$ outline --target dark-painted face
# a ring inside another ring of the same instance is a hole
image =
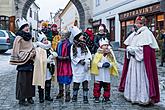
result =
[[[82,34],[79,38],[80,41],[85,41],[85,40],[83,35]]]
[[[27,26],[26,26],[21,30],[28,33],[29,31],[30,33],[30,28],[28,24]]]

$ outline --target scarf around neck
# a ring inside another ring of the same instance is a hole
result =
[[[94,36],[92,32],[92,31],[87,30],[85,31],[89,37],[91,41],[94,41]]]
[[[16,36],[20,36],[26,41],[27,41],[31,40],[32,36],[30,32],[25,32],[21,30],[22,31],[18,31],[16,34]]]
[[[80,47],[81,49],[81,55],[83,53],[87,54],[88,52],[86,45],[87,44],[83,41],[78,40],[74,40],[73,43],[73,56],[75,56],[76,58],[77,54],[77,47]]]

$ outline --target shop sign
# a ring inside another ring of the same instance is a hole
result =
[[[126,19],[129,18],[136,16],[141,15],[152,13],[159,11],[160,11],[160,4],[153,4],[155,5],[151,5],[146,7],[141,8],[126,12],[120,14],[120,20]]]

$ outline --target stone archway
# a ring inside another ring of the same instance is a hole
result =
[[[85,29],[85,14],[84,9],[82,5],[79,0],[71,0],[73,4],[74,4],[78,11],[80,19],[80,27],[81,29]]]
[[[88,19],[92,18],[91,17],[91,13],[90,15],[91,11],[91,8],[87,5],[91,3],[91,0],[71,0],[73,4],[74,4],[78,11],[80,18],[80,27],[81,29],[85,29],[87,27],[88,23]],[[27,16],[28,9],[29,9],[31,5],[35,0],[15,0],[16,16],[17,17],[22,17],[26,18]]]

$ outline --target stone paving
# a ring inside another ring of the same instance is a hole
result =
[[[38,93],[36,88],[36,97],[34,98],[35,102],[35,104],[26,107],[22,106],[19,105],[17,100],[15,98],[15,89],[16,77],[16,73],[15,66],[9,65],[8,62],[10,55],[8,54],[3,54],[5,55],[0,55],[0,65],[1,69],[0,74],[0,110],[70,110],[119,110],[165,110],[165,67],[158,67],[160,84],[161,100],[162,101],[154,106],[149,106],[145,107],[137,105],[133,105],[125,100],[122,93],[118,92],[117,87],[118,87],[119,79],[121,78],[114,78],[112,77],[111,97],[111,101],[108,103],[104,103],[100,102],[99,104],[96,104],[92,101],[94,101],[93,96],[93,80],[91,80],[89,86],[90,86],[89,97],[89,104],[83,104],[82,97],[82,86],[79,92],[78,101],[79,102],[73,103],[74,102],[65,103],[63,99],[59,100],[55,99],[56,96],[58,92],[58,87],[56,84],[52,84],[51,96],[54,97],[54,102],[49,102],[45,101],[44,103],[40,104],[38,100]],[[119,71],[121,75],[122,65],[122,64],[119,63]],[[159,65],[159,59],[157,62],[158,62]]]

